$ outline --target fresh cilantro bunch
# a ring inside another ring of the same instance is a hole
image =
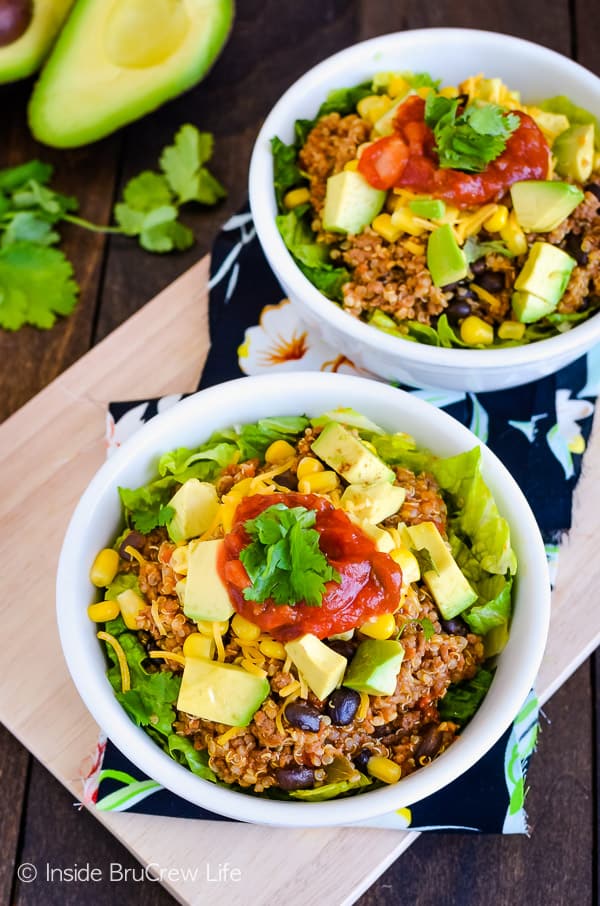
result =
[[[277,604],[293,605],[301,601],[310,606],[320,606],[327,581],[340,581],[340,575],[331,566],[319,546],[319,532],[313,528],[316,518],[315,511],[300,507],[289,508],[282,504],[275,504],[264,510],[258,517],[245,521],[244,528],[253,540],[240,554],[240,558],[253,584],[244,590],[244,597],[248,600],[261,602],[271,599]]]
[[[426,98],[425,111],[425,121],[434,133],[440,167],[457,169],[472,172],[482,172],[490,162],[496,159],[505,149],[507,140],[520,124],[519,117],[513,113],[506,113],[500,106],[490,103],[473,104],[463,107],[463,100],[459,98],[450,99],[437,95],[431,94]]]
[[[178,220],[181,205],[191,201],[207,205],[214,204],[226,195],[225,189],[205,167],[213,152],[213,137],[186,123],[176,134],[173,145],[165,148],[160,157],[161,172],[145,171],[128,182],[123,193],[123,200],[115,205],[114,215],[118,226],[99,226],[77,216],[78,204],[76,199],[57,192],[49,184],[53,174],[53,166],[36,160],[0,171],[0,328],[14,332],[26,324],[42,329],[51,329],[59,315],[70,315],[76,304],[79,291],[70,261],[56,246],[61,238],[56,226],[63,221],[96,232],[136,236],[141,246],[148,251],[161,253],[190,248],[194,241],[193,232]]]

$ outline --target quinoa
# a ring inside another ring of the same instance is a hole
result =
[[[300,166],[309,174],[311,203],[316,213],[320,214],[324,204],[328,177],[341,171],[346,163],[356,157],[358,146],[368,140],[371,126],[358,116],[354,114],[342,117],[337,113],[332,113],[321,118],[309,134],[306,142],[299,154]]]

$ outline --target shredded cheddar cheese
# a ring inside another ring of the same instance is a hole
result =
[[[158,603],[158,599],[156,599],[152,602],[151,609],[151,614],[154,622],[161,636],[165,636],[167,633],[163,623],[162,623],[159,612]]]
[[[162,658],[168,660],[172,660],[176,662],[185,667],[185,655],[178,653],[174,653],[161,650],[154,650],[148,653],[150,658],[158,659]]]
[[[97,632],[97,638],[106,642],[112,647],[115,653],[121,674],[121,691],[126,692],[130,690],[131,686],[130,673],[129,668],[125,654],[120,644],[116,638],[110,634],[104,631]]]

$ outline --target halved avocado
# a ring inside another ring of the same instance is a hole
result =
[[[0,83],[15,81],[29,76],[38,69],[49,52],[58,32],[75,0],[4,0],[0,5]]]
[[[29,119],[32,132],[39,141],[55,147],[75,147],[95,141],[149,112],[196,84],[207,72],[225,43],[233,17],[233,0],[135,0],[78,0],[34,89],[29,108]]]

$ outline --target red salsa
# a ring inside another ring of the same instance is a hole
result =
[[[322,639],[351,629],[374,616],[395,610],[398,604],[402,580],[401,569],[389,555],[378,551],[373,543],[346,515],[324,498],[313,495],[276,493],[248,497],[238,505],[231,533],[225,536],[219,569],[235,610],[278,640],[287,641],[309,632]],[[243,524],[278,502],[290,507],[302,506],[316,511],[315,529],[320,533],[319,546],[340,576],[341,582],[326,582],[326,590],[320,606],[309,606],[301,602],[293,606],[276,604],[271,600],[260,603],[244,599],[243,589],[252,584],[239,558],[240,552],[251,542]]]
[[[549,147],[541,131],[532,118],[523,112],[515,111],[521,123],[508,139],[505,150],[480,173],[468,173],[453,169],[439,168],[434,135],[424,120],[425,100],[413,95],[399,109],[394,121],[394,133],[376,141],[364,150],[359,161],[359,171],[372,186],[379,189],[404,188],[445,200],[461,208],[477,205],[500,199],[514,182],[527,179],[546,179],[550,157]]]

